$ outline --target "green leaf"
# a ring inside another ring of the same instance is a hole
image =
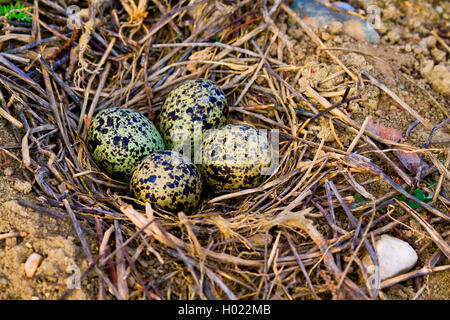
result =
[[[413,195],[416,199],[421,201],[422,202],[426,203],[430,202],[433,197],[432,195],[419,188],[418,188],[414,190]],[[404,202],[409,201],[407,202],[410,207],[414,209],[418,209],[422,208],[419,212],[418,213],[422,214],[426,213],[425,209],[423,209],[419,203],[416,202],[407,198],[407,197],[403,195],[400,195],[395,198],[397,199]],[[412,187],[408,187],[404,190],[410,193]],[[429,184],[436,182],[434,181],[429,181],[431,182],[427,182],[427,183],[430,188]]]
[[[410,200],[409,199],[408,204],[409,206],[414,209],[417,209],[421,207],[417,202]]]
[[[425,195],[421,189],[415,189],[414,192],[414,196],[419,200],[423,202],[425,199]]]

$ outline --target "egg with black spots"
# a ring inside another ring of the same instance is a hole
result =
[[[86,141],[89,152],[101,170],[113,178],[121,181],[128,182],[132,175],[133,171],[141,159],[153,152],[157,151],[164,150],[165,146],[162,138],[155,125],[149,120],[138,112],[131,109],[119,107],[113,107],[101,111],[93,118],[88,129]]]
[[[142,160],[134,172],[130,182],[130,190],[135,198],[144,202],[148,202],[158,208],[175,213],[182,211],[186,213],[192,212],[199,205],[203,184],[201,176],[196,166],[191,163],[189,159],[174,151],[162,151],[152,153]]]
[[[209,130],[205,133],[202,145],[202,162],[200,169],[207,184],[214,190],[236,190],[255,187],[259,185],[268,171],[270,162],[271,152],[267,136],[263,131],[246,124],[230,124],[215,130]]]
[[[201,78],[186,81],[174,89],[170,92],[161,108],[158,120],[158,127],[162,135],[167,148],[171,150],[178,145],[184,145],[187,141],[193,144],[197,141],[201,142],[202,135],[207,129],[218,128],[226,124],[229,110],[226,98],[222,90],[213,81]]]

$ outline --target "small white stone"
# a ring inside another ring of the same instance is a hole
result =
[[[413,248],[406,242],[388,235],[382,235],[380,239],[376,241],[375,249],[379,264],[379,273],[380,281],[384,280],[405,272],[411,269],[416,264],[418,257]],[[373,264],[368,254],[363,258],[363,262],[369,274],[374,274]]]
[[[23,268],[26,275],[29,278],[33,277],[39,265],[42,258],[42,257],[40,254],[36,253],[32,253],[28,258],[24,264]]]

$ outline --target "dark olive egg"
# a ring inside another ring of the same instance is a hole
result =
[[[135,168],[141,159],[153,152],[163,150],[165,146],[161,136],[153,123],[144,116],[136,111],[127,108],[113,107],[104,110],[98,113],[92,120],[88,130],[86,142],[90,153],[100,169],[115,179],[128,182]]]
[[[175,212],[182,211],[186,213],[192,212],[199,205],[202,188],[202,181],[201,176],[196,166],[187,159],[178,153],[173,151],[160,151],[151,154],[142,160],[134,172],[130,182],[130,191],[136,198],[144,202],[148,202],[160,208],[170,212]]]
[[[270,150],[268,140],[264,132],[249,125],[241,124],[229,124],[219,129],[207,131],[204,136],[202,147],[203,153],[200,169],[204,177],[207,184],[215,190],[235,190],[254,187],[258,185],[262,182],[264,171],[270,165]]]
[[[228,106],[226,98],[222,90],[212,81],[205,79],[189,80],[180,85],[170,92],[163,105],[160,112],[158,122],[158,127],[162,135],[168,149],[172,150],[177,145],[187,142],[201,141],[201,137],[204,131],[213,128],[218,128],[226,124],[228,116]]]

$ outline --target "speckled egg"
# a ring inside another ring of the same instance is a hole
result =
[[[134,172],[130,182],[130,190],[136,199],[153,204],[160,208],[170,212],[175,212],[182,211],[186,213],[192,212],[199,204],[203,185],[201,177],[197,167],[179,153],[172,151],[159,151],[151,154],[142,160]]]
[[[134,169],[138,165],[139,161],[152,152],[163,150],[165,148],[163,140],[154,124],[145,117],[136,111],[127,108],[113,107],[104,110],[98,113],[92,120],[88,130],[86,142],[90,153],[102,171],[105,172],[113,178],[126,182],[130,179]]]
[[[268,140],[266,134],[252,126],[244,124],[230,124],[219,129],[206,131],[202,146],[203,154],[200,169],[208,185],[217,190],[235,190],[254,187],[260,184],[263,178],[264,168],[268,168],[270,163],[270,150]]]
[[[212,81],[205,79],[189,80],[180,85],[170,92],[161,109],[158,122],[159,129],[168,148],[172,149],[177,145],[190,140],[193,144],[195,139],[201,140],[201,136],[205,130],[213,128],[218,128],[226,124],[228,116],[228,106],[226,98],[222,90]]]

